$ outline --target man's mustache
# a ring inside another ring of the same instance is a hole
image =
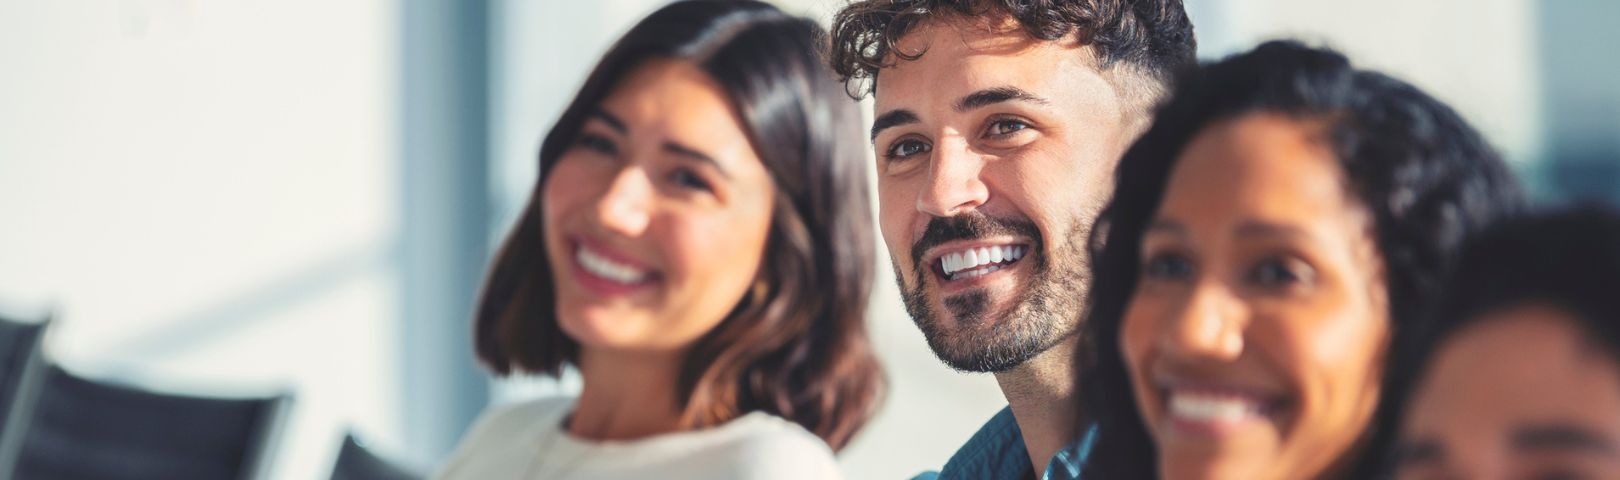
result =
[[[927,267],[922,265],[923,252],[948,242],[960,240],[974,240],[997,236],[1018,236],[1030,238],[1036,244],[1032,246],[1035,251],[1040,251],[1040,233],[1038,228],[1032,221],[995,218],[980,212],[973,212],[967,214],[945,217],[934,217],[929,221],[921,238],[914,243],[911,252],[913,263],[920,272]]]

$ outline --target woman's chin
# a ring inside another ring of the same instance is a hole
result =
[[[598,349],[617,350],[635,349],[648,341],[645,331],[651,322],[640,320],[644,317],[633,312],[613,311],[600,311],[606,309],[596,309],[587,308],[565,313],[559,308],[559,325],[565,335],[581,346]]]
[[[613,315],[584,313],[571,317],[559,316],[559,325],[564,334],[583,348],[593,349],[598,352],[612,352],[636,355],[645,354],[665,354],[681,351],[696,341],[697,337],[672,330],[666,324],[649,315],[638,315],[631,312],[623,312]]]
[[[1233,428],[1214,436],[1198,435],[1189,435],[1185,432],[1168,435],[1179,438],[1161,438],[1159,442],[1160,468],[1162,478],[1171,480],[1198,479],[1244,480],[1268,478],[1267,472],[1274,472],[1279,460],[1274,454],[1278,446],[1275,431],[1267,425],[1242,425],[1249,428]]]
[[[1270,464],[1269,458],[1262,458],[1258,455],[1232,455],[1221,458],[1212,458],[1206,457],[1196,458],[1164,457],[1160,464],[1160,478],[1168,480],[1245,480],[1266,479]]]

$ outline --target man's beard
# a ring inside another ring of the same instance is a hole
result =
[[[896,262],[894,268],[905,306],[937,357],[953,369],[970,372],[1001,372],[1020,365],[1062,341],[1069,340],[1077,329],[1086,300],[1090,282],[1089,256],[1085,247],[1090,230],[1088,222],[1080,221],[1057,241],[1062,242],[1048,252],[1037,227],[1032,222],[997,219],[978,213],[930,220],[922,237],[912,248],[914,270],[913,285],[908,287]],[[932,266],[922,263],[921,252],[948,241],[967,240],[1009,234],[1032,239],[1031,254],[1024,259],[1034,261],[1028,283],[1017,286],[1012,305],[1001,312],[990,312],[993,303],[988,292],[981,289],[960,293],[943,299],[944,312],[937,312],[926,291],[928,275],[933,277]]]

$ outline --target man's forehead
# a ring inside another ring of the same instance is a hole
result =
[[[1090,49],[1070,36],[1052,42],[1033,38],[1008,16],[1006,21],[997,22],[990,17],[945,16],[924,21],[897,42],[895,50],[917,58],[908,60],[891,53],[888,60],[892,66],[881,70],[876,76],[875,101],[881,111],[885,106],[923,102],[931,104],[953,101],[958,97],[981,89],[1009,85],[1032,91],[1039,91],[1065,82],[1050,82],[1058,76],[1074,76],[1077,70],[1086,70],[1098,75]]]
[[[958,51],[968,51],[1004,55],[1010,55],[1044,42],[1029,35],[1016,20],[1007,15],[987,15],[972,17],[948,14],[924,20],[896,41],[896,47],[901,52],[912,54],[931,48],[952,48]],[[897,60],[891,51],[889,61]]]

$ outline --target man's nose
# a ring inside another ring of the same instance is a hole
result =
[[[937,217],[951,217],[977,208],[988,202],[989,190],[982,177],[985,165],[983,156],[971,151],[965,141],[958,139],[946,139],[934,148],[927,186],[922,190],[917,201],[918,211]]]

